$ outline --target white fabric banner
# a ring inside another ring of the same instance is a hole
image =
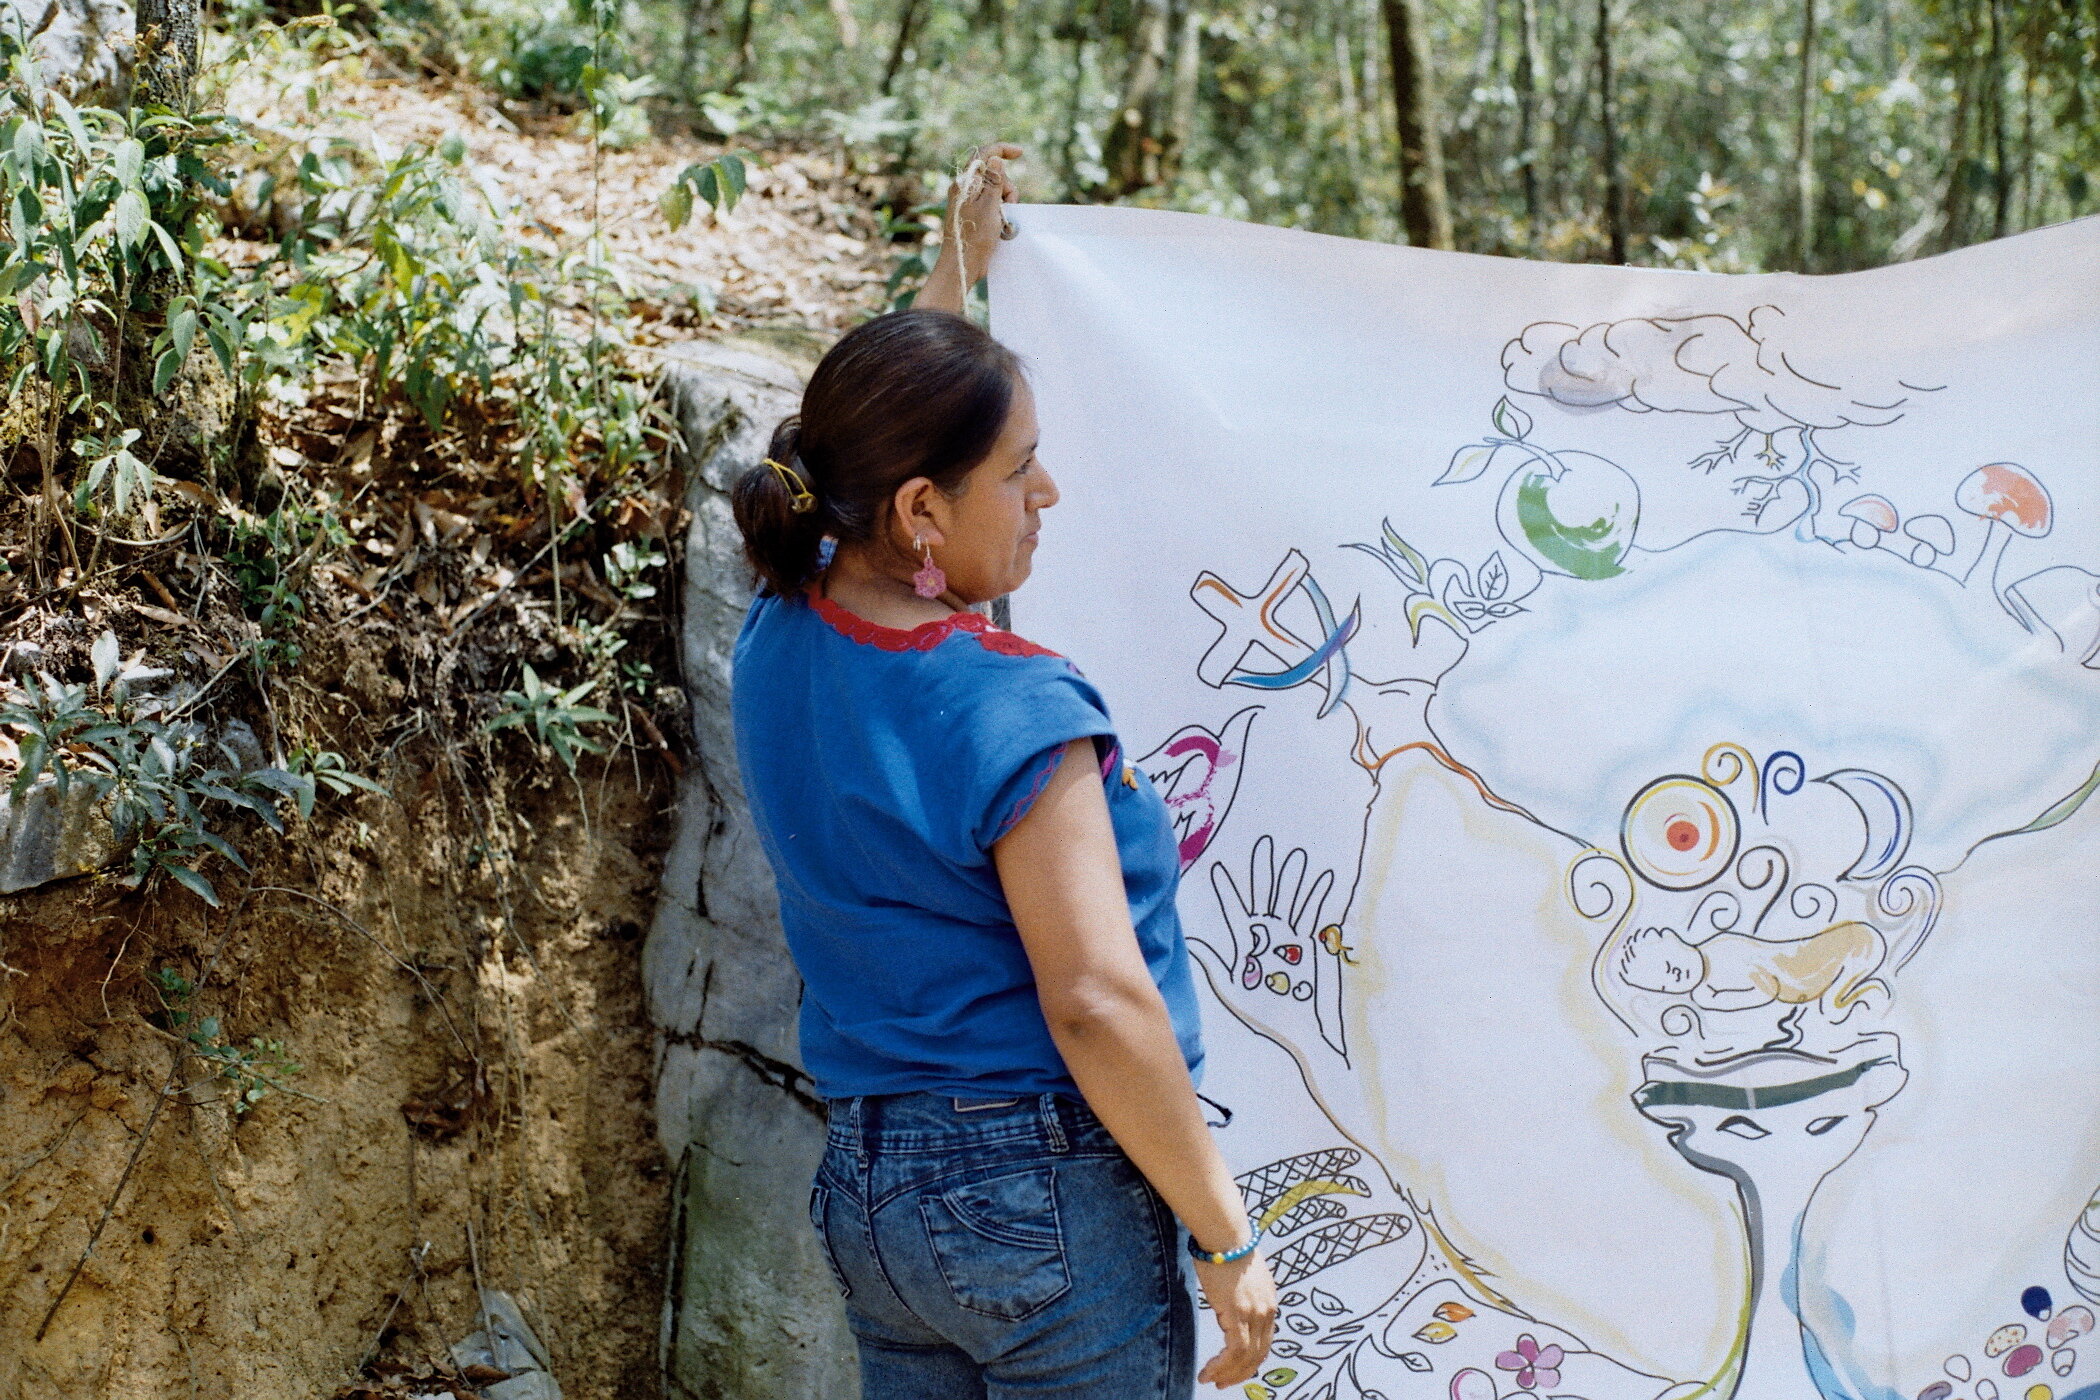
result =
[[[2100,1400],[2100,799],[2100,456],[2100,221],[2088,220],[1909,265],[1838,277],[1734,276],[1543,264],[1392,247],[1159,211],[1020,206],[993,275],[994,331],[1028,360],[1048,464],[1064,489],[1013,626],[1072,657],[1108,694],[1127,747],[1167,795],[1183,839],[1185,928],[1207,983],[1208,1094],[1233,1112],[1223,1138],[1268,1234],[1285,1310],[1257,1400],[1693,1400]]]

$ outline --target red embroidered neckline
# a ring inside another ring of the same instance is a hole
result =
[[[890,652],[931,651],[957,631],[971,633],[985,649],[1001,655],[1055,657],[1062,655],[992,625],[980,614],[963,610],[909,629],[887,627],[859,617],[825,597],[812,585],[806,595],[820,618],[846,638]]]

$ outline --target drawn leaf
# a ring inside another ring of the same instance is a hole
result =
[[[1327,1316],[1337,1316],[1345,1311],[1345,1305],[1335,1296],[1322,1289],[1314,1288],[1311,1292],[1311,1303],[1314,1309]]]
[[[1383,535],[1388,545],[1406,561],[1414,575],[1416,582],[1426,586],[1429,572],[1428,560],[1396,533],[1388,519],[1382,522]]]
[[[1511,402],[1509,398],[1505,396],[1499,399],[1492,413],[1492,420],[1497,430],[1507,437],[1519,440],[1526,439],[1533,426],[1533,420],[1527,412]]]
[[[1448,606],[1462,618],[1468,621],[1476,621],[1488,615],[1487,606],[1471,598],[1460,597],[1447,600]]]
[[[1488,606],[1487,611],[1490,616],[1498,618],[1504,618],[1516,615],[1527,611],[1521,605],[1511,602],[1498,602]]]
[[[1476,591],[1481,598],[1492,601],[1501,598],[1507,589],[1509,581],[1508,570],[1499,551],[1490,556],[1480,567],[1476,576]]]
[[[1476,480],[1487,471],[1501,446],[1493,443],[1473,443],[1460,448],[1453,456],[1444,471],[1432,485],[1459,484]]]

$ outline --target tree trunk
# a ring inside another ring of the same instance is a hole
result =
[[[698,84],[695,76],[706,35],[712,30],[718,0],[685,0],[680,62],[680,90],[688,100],[697,96]]]
[[[1205,15],[1192,4],[1184,15],[1176,51],[1168,115],[1166,148],[1162,155],[1161,179],[1163,183],[1172,184],[1193,141],[1201,66],[1201,48]]]
[[[1813,120],[1816,77],[1815,52],[1817,33],[1817,0],[1802,0],[1798,87],[1795,119],[1795,175],[1797,202],[1795,265],[1800,272],[1809,272],[1814,242],[1815,180],[1813,150]]]
[[[1499,72],[1502,42],[1501,27],[1501,0],[1482,0],[1480,29],[1476,51],[1473,81],[1475,93],[1469,96],[1469,101],[1478,101],[1478,94],[1488,90]]]
[[[1390,54],[1398,133],[1402,223],[1410,244],[1447,249],[1454,246],[1442,152],[1440,127],[1426,23],[1421,0],[1382,0]]]
[[[1345,15],[1337,24],[1333,35],[1344,139],[1344,151],[1350,184],[1353,190],[1361,185],[1361,113],[1353,57],[1350,46],[1347,22]]]
[[[741,87],[750,75],[755,56],[753,42],[755,0],[744,0],[739,16],[733,42],[736,59],[736,64],[731,85],[732,89]]]
[[[1623,184],[1618,152],[1611,42],[1611,20],[1608,0],[1596,0],[1596,42],[1603,172],[1605,184],[1605,219],[1610,262],[1623,265],[1626,261],[1627,237]]]
[[[136,9],[136,29],[139,37],[134,102],[188,112],[199,59],[199,0],[139,0]]]
[[[858,21],[852,9],[851,0],[830,0],[830,8],[839,31],[841,46],[849,51],[857,48],[860,36]]]
[[[1988,0],[1989,45],[1988,66],[1990,130],[1992,145],[1993,203],[1992,237],[2003,237],[2008,230],[2011,181],[2008,166],[2004,90],[2005,84],[2002,0]]]
[[[1103,161],[1108,177],[1095,196],[1108,201],[1159,183],[1161,143],[1157,130],[1159,119],[1158,89],[1166,61],[1169,32],[1168,0],[1141,0],[1135,11],[1126,72],[1120,102],[1103,147]]]
[[[1070,31],[1072,46],[1068,71],[1070,75],[1068,102],[1060,151],[1062,170],[1068,200],[1076,199],[1080,193],[1077,157],[1081,119],[1086,91],[1086,61],[1089,38],[1087,31],[1075,22]]]
[[[1951,137],[1948,144],[1946,170],[1939,229],[1939,246],[1945,250],[1966,243],[1968,217],[1972,201],[1970,181],[1972,111],[1975,80],[1972,67],[1964,60],[1956,76],[1956,101],[1951,117]],[[1960,9],[1958,40],[1952,51],[1965,57],[1975,50],[1971,8],[1965,3]]]
[[[903,0],[895,40],[886,63],[879,90],[882,96],[890,96],[897,77],[916,30],[922,8],[922,0]]]
[[[1527,235],[1534,249],[1537,245],[1540,214],[1540,195],[1536,149],[1540,119],[1540,98],[1545,89],[1543,52],[1538,29],[1538,0],[1518,0],[1519,42],[1516,76],[1519,121],[1517,142],[1526,215]]]

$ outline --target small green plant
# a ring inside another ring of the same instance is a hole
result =
[[[167,710],[159,697],[132,694],[132,678],[141,670],[138,656],[125,663],[114,633],[103,632],[92,647],[93,681],[88,685],[62,684],[47,673],[0,696],[0,725],[18,730],[19,766],[10,790],[17,799],[48,775],[61,796],[82,782],[105,804],[115,841],[129,847],[129,885],[136,888],[160,871],[215,907],[220,902],[212,881],[199,868],[214,854],[245,870],[245,860],[214,827],[217,813],[228,809],[250,813],[281,835],[285,828],[277,806],[285,797],[310,810],[313,779],[272,766],[242,772],[236,755],[222,743],[207,749],[200,726]]]
[[[240,589],[243,610],[258,626],[260,634],[252,646],[258,669],[297,664],[302,651],[291,637],[307,610],[301,591],[307,567],[318,554],[346,549],[352,540],[340,514],[325,502],[313,506],[288,500],[261,518],[232,506],[223,510],[226,532],[222,555]]]
[[[697,200],[705,203],[716,218],[732,211],[747,188],[746,160],[736,153],[726,153],[708,161],[687,165],[658,199],[659,208],[673,230],[681,229],[691,216]]]
[[[226,1081],[233,1087],[235,1113],[245,1113],[273,1091],[297,1094],[288,1082],[304,1070],[302,1065],[291,1059],[285,1041],[252,1036],[243,1046],[224,1033],[220,1020],[210,1015],[193,1021],[196,985],[170,966],[148,972],[149,979],[159,997],[169,1029],[182,1037],[193,1053],[215,1069],[212,1077]]]
[[[604,573],[608,585],[624,599],[637,602],[656,596],[657,588],[644,580],[644,575],[665,565],[669,558],[654,542],[646,539],[616,543],[604,559]]]
[[[309,785],[295,796],[302,816],[310,816],[315,790],[323,788],[337,795],[346,795],[353,791],[363,791],[383,796],[388,795],[386,788],[372,779],[351,771],[344,756],[332,751],[302,748],[291,754],[288,766],[290,771],[311,780]]]
[[[604,710],[581,704],[600,684],[595,678],[565,691],[543,683],[529,663],[523,666],[523,689],[503,693],[501,711],[484,726],[490,732],[516,727],[530,730],[538,743],[553,751],[572,777],[580,753],[603,753],[604,745],[582,734],[583,725],[613,722],[616,717]]]

